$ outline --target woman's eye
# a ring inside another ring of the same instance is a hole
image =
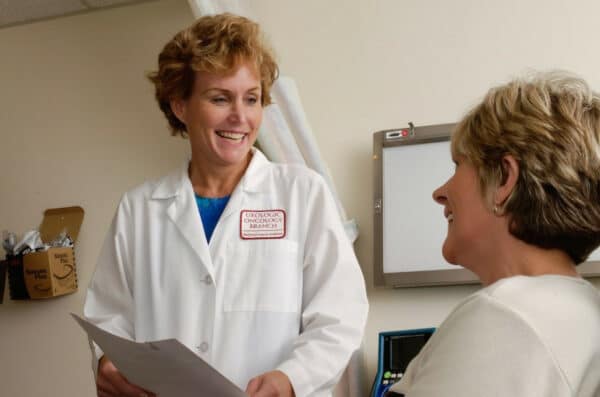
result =
[[[248,99],[247,97],[247,102],[250,104],[255,104],[260,100],[256,97],[249,97]]]
[[[223,104],[227,102],[227,98],[225,97],[221,97],[215,97],[211,98],[211,102],[217,104]]]

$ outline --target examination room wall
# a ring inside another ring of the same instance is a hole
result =
[[[155,67],[157,52],[170,36],[193,20],[186,0],[163,0],[0,29],[0,135],[0,228],[20,233],[38,226],[44,209],[79,204],[86,212],[76,251],[80,287],[78,293],[50,300],[22,302],[11,301],[6,290],[0,314],[0,396],[92,396],[94,391],[87,341],[68,313],[81,313],[85,290],[116,204],[124,191],[147,179],[160,176],[180,164],[187,155],[187,141],[169,136],[164,120],[154,102],[151,86],[145,81],[143,73]],[[252,0],[255,15],[268,34],[280,60],[281,72],[295,79],[316,138],[349,216],[358,221],[361,234],[355,246],[368,284],[371,309],[364,344],[365,371],[364,382],[366,390],[375,376],[378,331],[437,326],[458,301],[479,287],[465,286],[387,290],[373,287],[372,254],[372,132],[382,129],[406,126],[409,121],[419,125],[454,122],[492,86],[530,69],[564,68],[577,72],[600,90],[600,59],[595,39],[600,32],[594,16],[600,15],[600,3],[593,1],[534,0],[497,2],[413,0],[332,0],[284,1]]]

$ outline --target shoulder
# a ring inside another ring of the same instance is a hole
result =
[[[273,167],[272,172],[274,177],[286,183],[301,183],[306,184],[309,186],[321,186],[325,184],[322,176],[313,170],[304,165],[298,164],[286,164],[272,163]]]
[[[484,289],[485,293],[499,300],[504,301],[512,305],[521,306],[524,302],[518,296],[524,293],[531,294],[535,296],[540,295],[546,299],[555,299],[559,297],[563,300],[572,301],[570,300],[590,299],[600,303],[600,292],[592,285],[587,281],[581,278],[557,275],[544,275],[542,276],[517,276],[503,279],[495,283]]]
[[[588,329],[600,331],[600,293],[593,286],[583,279],[559,276],[548,276],[530,277],[518,276],[501,280],[473,294],[457,306],[445,322],[455,325],[464,323],[469,325],[481,321],[494,323],[501,319],[512,324],[518,323],[524,328],[528,328],[540,338],[545,338],[562,331],[557,325],[564,322],[567,317]],[[564,336],[569,336],[566,331]]]
[[[584,279],[555,275],[533,277],[517,276],[504,279],[480,290],[463,301],[454,311],[462,312],[481,307],[491,310],[502,312],[512,316],[535,319],[539,317],[559,316],[569,312],[579,312],[580,307],[584,307],[590,310],[589,314],[595,314],[596,318],[600,313],[600,291]],[[549,311],[550,306],[553,310]]]
[[[126,191],[123,195],[124,198],[128,200],[137,200],[147,198],[150,196],[156,187],[160,182],[161,179],[157,179],[155,180],[149,180],[137,185]]]
[[[488,289],[484,288],[466,299],[458,305],[442,324],[416,358],[411,363],[397,390],[405,392],[412,396],[428,396],[432,389],[448,395],[477,396],[485,395],[492,389],[499,395],[524,396],[539,395],[539,386],[532,382],[531,378],[552,379],[551,388],[568,392],[569,384],[551,353],[540,339],[535,329],[510,307],[492,298]]]
[[[600,339],[600,307],[596,289],[583,280],[560,277],[512,277],[498,282],[475,293],[459,304],[441,325],[423,351],[419,366],[439,375],[449,372],[443,367],[457,361],[461,363],[461,369],[453,370],[454,375],[465,375],[460,371],[465,371],[485,382],[495,383],[495,379],[488,378],[491,373],[497,378],[511,379],[515,376],[549,377],[553,379],[557,388],[576,389],[589,374],[591,364],[600,357],[600,346],[594,342]],[[536,389],[531,389],[531,395],[536,395]],[[523,388],[532,386],[519,385]]]
[[[509,305],[496,299],[490,294],[488,289],[484,288],[470,296],[460,303],[443,322],[433,336],[424,350],[429,358],[438,360],[442,357],[450,359],[460,359],[477,367],[488,367],[491,363],[508,362],[517,358],[520,350],[540,353],[546,355],[544,346],[541,342],[535,328],[522,316]],[[518,354],[512,358],[510,354]]]
[[[255,152],[256,160],[256,164],[252,164],[248,172],[247,184],[253,185],[259,188],[269,186],[270,182],[275,187],[279,189],[296,190],[317,189],[327,186],[322,176],[313,170],[302,164],[277,163],[267,160],[259,151]]]
[[[587,382],[586,378],[592,369],[600,363],[600,344],[596,342],[600,339],[600,292],[591,284],[584,279],[555,275],[533,277],[514,277],[489,290],[489,296],[499,305],[509,308],[515,317],[528,326],[555,361],[571,384],[576,388],[583,382]]]
[[[527,323],[523,319],[511,306],[492,295],[486,287],[468,297],[455,307],[451,313],[440,326],[435,339],[460,339],[464,338],[471,339],[473,343],[483,340],[490,337],[497,338],[501,337],[504,332],[508,338],[511,332],[516,331],[515,323],[528,329]]]
[[[149,201],[153,198],[169,198],[176,194],[181,188],[182,171],[183,167],[179,167],[168,174],[158,178],[148,180],[130,189],[123,194],[120,202],[120,206],[138,206],[143,203]]]
[[[534,328],[551,337],[557,337],[553,334],[560,332],[566,332],[560,338],[568,336],[567,331],[556,325],[563,323],[568,318],[571,324],[576,323],[592,332],[600,332],[600,292],[588,282],[582,279],[556,275],[548,275],[533,277],[518,276],[502,280],[483,290],[486,297],[497,306],[505,308],[528,323]]]

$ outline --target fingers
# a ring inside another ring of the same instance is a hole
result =
[[[274,386],[274,385],[270,383],[269,379],[260,378],[261,380],[260,385],[254,390],[252,392],[248,391],[250,397],[279,397],[284,395],[279,393]]]
[[[103,395],[114,396],[118,395],[118,390],[103,376],[99,372],[96,380],[96,384],[99,397],[103,397]]]
[[[251,397],[278,397],[279,395],[273,390],[268,390],[262,389],[251,395]]]
[[[253,396],[260,388],[262,384],[263,377],[262,376],[258,376],[250,380],[250,381],[247,386],[246,391],[246,392],[249,396]]]
[[[153,394],[139,387],[128,382],[126,378],[123,376],[109,359],[104,356],[99,362],[98,371],[98,375],[96,381],[98,397],[151,397]]]
[[[97,391],[98,397],[113,396],[117,396],[119,392],[113,384],[112,385],[111,379],[115,377],[114,373],[118,373],[117,369],[109,359],[105,355],[99,360],[97,377],[96,381]]]
[[[289,379],[282,371],[271,371],[252,379],[249,383],[246,391],[250,397],[294,397],[294,392]]]

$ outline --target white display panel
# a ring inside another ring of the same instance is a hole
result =
[[[443,214],[443,207],[434,201],[432,197],[433,191],[448,180],[455,170],[451,159],[449,141],[436,142],[384,148],[382,152],[383,172],[383,240],[383,269],[385,273],[456,269],[456,266],[448,264],[443,258],[441,250],[447,231],[447,222]]]

